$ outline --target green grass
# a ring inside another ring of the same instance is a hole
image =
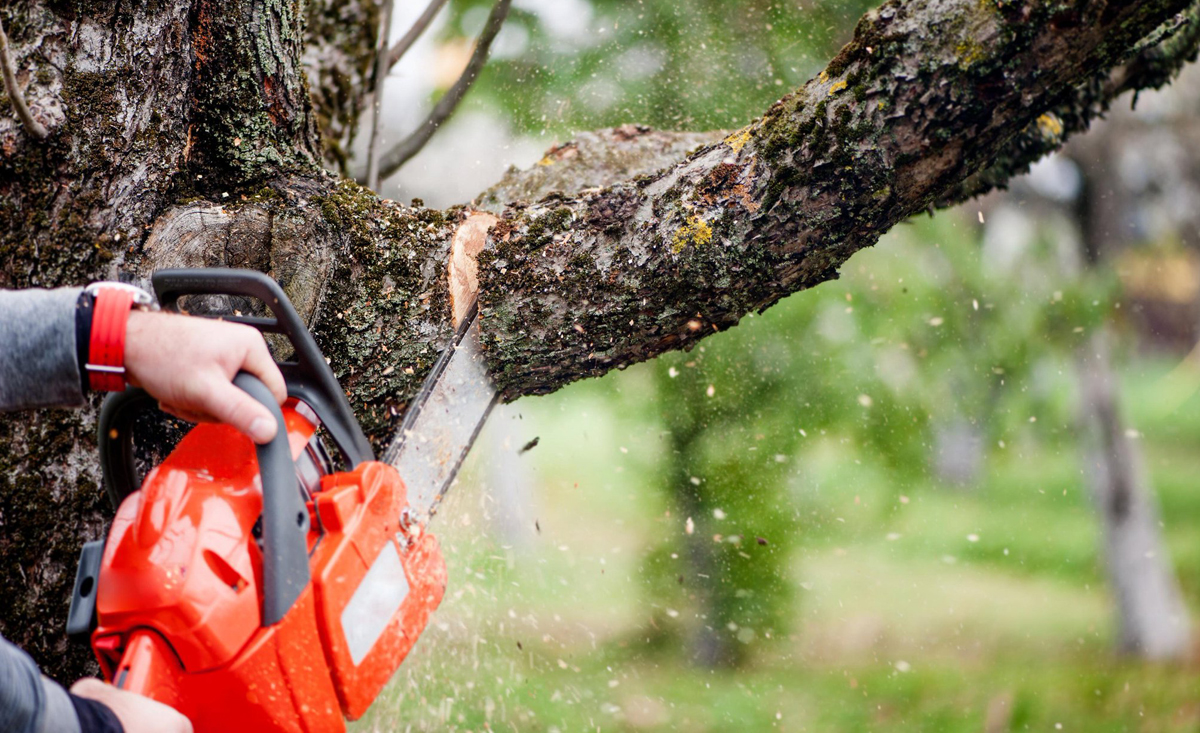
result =
[[[510,439],[517,446],[538,434],[540,445],[518,460],[532,490],[532,510],[516,531],[503,538],[493,531],[500,508],[486,490],[487,449],[478,451],[433,529],[443,540],[450,569],[450,590],[433,623],[386,693],[354,730],[469,731],[1200,731],[1200,669],[1195,665],[1157,665],[1119,659],[1112,653],[1113,617],[1097,546],[1097,527],[1073,445],[1022,440],[991,455],[982,485],[966,490],[927,483],[897,488],[886,471],[857,460],[855,448],[831,438],[811,444],[787,504],[796,512],[800,543],[791,568],[798,595],[792,622],[741,669],[711,671],[688,664],[666,610],[649,602],[640,569],[648,548],[665,533],[683,531],[655,488],[654,460],[662,436],[607,406],[602,384],[520,404]],[[1130,421],[1140,432],[1163,513],[1165,534],[1192,610],[1200,607],[1200,432],[1199,403],[1163,410],[1166,366],[1150,363],[1129,370]],[[634,390],[641,375],[626,376]]]

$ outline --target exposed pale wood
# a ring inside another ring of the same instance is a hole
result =
[[[468,216],[455,232],[451,248],[451,257],[448,268],[453,325],[457,328],[468,313],[478,294],[478,256],[485,245],[488,230],[500,220],[497,216],[483,212],[477,212]]]

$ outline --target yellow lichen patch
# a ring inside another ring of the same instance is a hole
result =
[[[986,50],[982,44],[972,40],[964,40],[957,44],[955,51],[958,58],[958,64],[959,68],[965,70],[986,57]]]
[[[1062,122],[1055,114],[1047,112],[1039,116],[1036,122],[1039,131],[1042,136],[1048,140],[1053,141],[1058,141],[1061,137],[1064,131],[1064,127]]]
[[[847,80],[840,80],[831,85],[827,96],[831,96],[847,88],[848,84]]]
[[[829,77],[826,71],[822,70],[819,74],[818,79],[819,83],[823,84],[828,82]]]
[[[723,142],[730,147],[735,154],[740,153],[751,137],[751,126],[747,126],[725,138]]]
[[[712,228],[702,219],[696,215],[692,215],[680,229],[675,232],[672,244],[672,251],[677,254],[689,245],[703,246],[711,242],[713,235]]]
[[[552,155],[547,155],[538,161],[537,165],[543,167],[552,165],[557,161]]]

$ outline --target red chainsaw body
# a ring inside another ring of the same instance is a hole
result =
[[[411,649],[444,594],[447,574],[437,541],[417,526],[400,526],[407,504],[404,482],[392,467],[371,460],[343,473],[326,473],[313,450],[316,427],[305,406],[291,399],[283,408],[293,460],[309,475],[309,585],[279,623],[262,627],[262,556],[254,530],[262,509],[262,490],[254,444],[227,425],[199,424],[120,506],[109,533],[99,575],[93,648],[106,678],[121,687],[173,705],[191,719],[196,731],[303,731],[311,733],[344,730],[344,718],[355,719],[364,713]]]

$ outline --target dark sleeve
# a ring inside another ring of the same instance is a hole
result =
[[[75,312],[81,288],[64,288],[52,290],[35,289],[12,291],[0,290],[0,411],[5,411],[52,406],[78,406],[84,403],[76,343],[76,327]]]
[[[79,721],[68,693],[55,683],[41,675],[36,665],[29,656],[0,636],[0,731],[7,733],[80,733]]]

